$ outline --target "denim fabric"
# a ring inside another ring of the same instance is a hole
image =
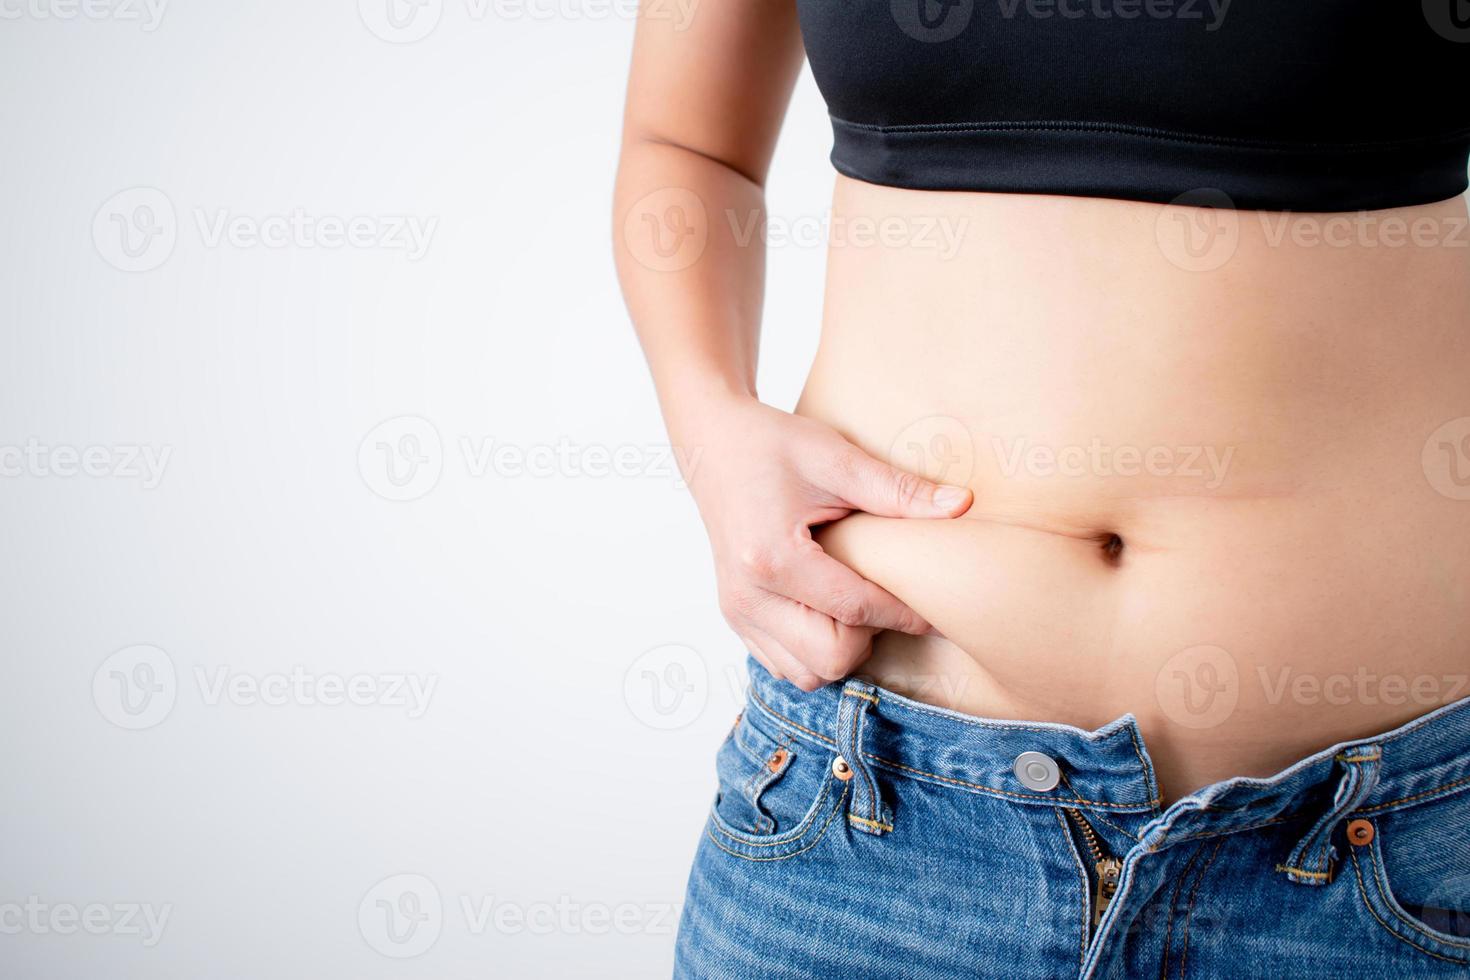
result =
[[[807,694],[774,679],[752,661],[749,701],[717,756],[719,790],[692,869],[677,945],[675,975],[680,978],[1197,977],[1470,977],[1470,699],[1440,709],[1385,735],[1344,743],[1310,757],[1271,778],[1224,780],[1161,809],[1156,779],[1135,720],[1129,715],[1093,733],[1057,724],[985,720],[930,707],[854,680]],[[1022,752],[1038,752],[1054,763],[1054,789],[1028,787],[1014,769]]]

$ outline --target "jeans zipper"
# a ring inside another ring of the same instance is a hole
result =
[[[1090,823],[1078,809],[1068,807],[1067,811],[1077,825],[1092,856],[1096,878],[1093,906],[1093,929],[1098,926],[1109,904],[1117,890],[1122,868],[1122,861],[1107,853],[1101,840]]]

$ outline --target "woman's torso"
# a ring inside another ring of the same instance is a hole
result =
[[[1096,727],[1128,711],[1138,715],[1169,797],[1231,775],[1265,775],[1338,740],[1378,732],[1470,693],[1470,240],[1464,200],[1365,214],[1304,215],[1199,209],[1100,199],[904,190],[838,178],[822,340],[798,412],[826,421],[869,452],[929,477],[972,487],[973,509],[955,522],[896,521],[858,514],[823,531],[823,546],[926,616],[943,636],[880,635],[862,673],[883,686],[967,713]]]

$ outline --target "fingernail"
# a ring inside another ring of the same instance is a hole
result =
[[[968,498],[969,491],[963,488],[945,485],[936,490],[933,497],[934,504],[942,508],[947,509],[962,505]]]

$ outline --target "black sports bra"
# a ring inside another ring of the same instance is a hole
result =
[[[854,178],[895,187],[1097,196],[1167,203],[1199,190],[1223,191],[1237,208],[1331,212],[1386,208],[1444,200],[1466,191],[1470,136],[1470,2],[1456,0],[797,0],[809,60],[832,117],[835,168]]]

